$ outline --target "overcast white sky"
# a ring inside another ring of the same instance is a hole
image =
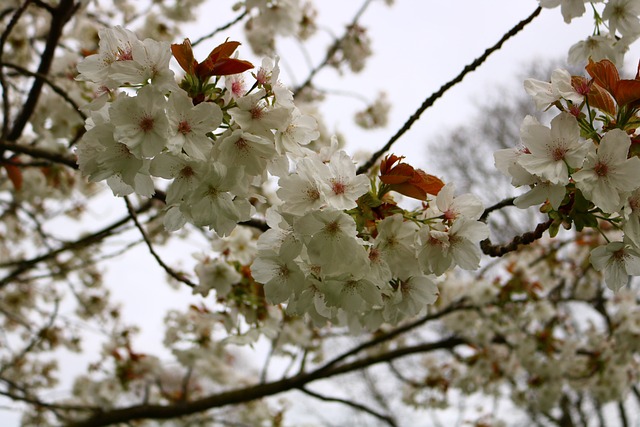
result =
[[[373,132],[360,130],[352,124],[353,113],[365,105],[359,99],[341,96],[330,96],[324,110],[328,127],[345,133],[351,150],[366,148],[373,151],[383,145],[425,99],[491,46],[517,22],[527,17],[538,5],[537,0],[463,0],[455,1],[427,0],[397,0],[391,9],[381,1],[374,1],[360,21],[367,28],[372,39],[374,54],[363,73],[341,77],[333,70],[328,69],[319,74],[315,85],[327,89],[356,92],[372,100],[379,91],[385,90],[393,104],[389,127]],[[408,162],[429,171],[425,145],[427,139],[465,122],[465,115],[475,113],[475,102],[505,84],[520,90],[514,76],[533,60],[564,59],[571,45],[591,34],[592,20],[590,14],[566,26],[558,9],[544,10],[537,19],[496,53],[477,71],[468,76],[424,114],[422,119],[392,149],[396,154],[408,156]],[[164,301],[181,308],[192,298],[188,289],[172,290],[162,284],[165,275],[152,259],[145,247],[140,246],[118,262],[118,270],[110,272],[106,277],[117,299],[131,302],[147,301],[145,307],[135,303],[126,303],[125,318],[142,326],[141,347],[151,352],[159,348],[161,320],[166,308]],[[321,28],[331,28],[335,34],[340,34],[343,24],[349,23],[362,2],[353,0],[317,0],[316,4],[319,9],[318,21]],[[232,19],[236,15],[230,9],[235,0],[213,2],[201,9],[202,22],[184,35],[194,40]],[[279,42],[280,54],[288,66],[283,68],[283,83],[304,81],[307,66],[296,43]],[[242,41],[241,28],[233,28],[201,46],[196,56],[200,59],[212,48],[228,37]],[[324,48],[332,42],[326,33],[321,33],[307,49],[316,64],[324,57]],[[627,55],[627,69],[632,70],[640,55],[640,44],[635,44]],[[10,427],[18,423],[16,415],[0,410],[0,425]],[[251,55],[249,47],[245,45],[240,48],[241,57],[261,62]],[[175,258],[176,250],[159,249],[169,263]],[[122,201],[113,199],[113,212],[125,212]],[[181,253],[191,254],[208,248],[204,245],[198,248],[183,247]],[[294,69],[294,79],[287,75],[287,67]],[[65,364],[71,373],[73,361]]]

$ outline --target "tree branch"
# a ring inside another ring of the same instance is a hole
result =
[[[81,238],[75,241],[67,243],[54,250],[27,260],[5,262],[0,264],[0,268],[4,268],[15,265],[17,267],[6,276],[0,280],[0,289],[19,277],[23,273],[33,268],[38,264],[53,258],[58,255],[64,252],[81,248],[100,242],[105,238],[115,233],[116,230],[125,224],[130,220],[130,216],[128,215],[123,218],[102,229]],[[140,213],[150,209],[153,204],[151,199],[138,208],[137,212]]]
[[[394,420],[389,417],[374,410],[362,404],[345,399],[333,397],[325,396],[318,393],[312,391],[302,386],[299,390],[308,395],[320,400],[328,402],[334,402],[343,404],[360,411],[362,411],[377,418],[392,427],[398,427]]]
[[[509,31],[493,46],[485,50],[483,54],[466,67],[453,79],[445,84],[436,92],[429,96],[417,110],[386,144],[379,150],[373,154],[367,162],[358,168],[357,174],[362,174],[369,170],[384,153],[389,150],[393,143],[401,137],[420,117],[423,112],[429,108],[446,92],[451,88],[463,80],[465,76],[476,69],[493,53],[500,49],[504,42],[518,33],[537,16],[541,13],[541,7],[537,7],[533,13],[528,17],[520,22]]]
[[[96,414],[86,420],[75,423],[71,423],[66,427],[99,427],[141,419],[169,419],[192,414],[218,407],[249,402],[261,398],[274,395],[295,389],[299,389],[314,381],[352,372],[377,364],[414,354],[424,353],[442,349],[450,349],[466,343],[462,338],[450,337],[442,340],[398,349],[358,360],[351,363],[326,369],[322,368],[285,379],[220,393],[197,400],[171,406],[159,405],[139,405],[122,408]]]
[[[17,71],[22,74],[27,75],[36,79],[40,79],[49,86],[52,90],[66,101],[80,116],[83,120],[87,120],[87,116],[81,111],[80,107],[68,94],[65,90],[61,88],[52,81],[46,75],[36,72],[31,71],[19,65],[11,63],[5,62],[0,62],[0,67],[5,67],[13,69]]]
[[[41,60],[38,68],[37,73],[41,75],[48,75],[54,56],[55,51],[57,47],[65,25],[73,15],[80,5],[72,0],[60,0],[59,5],[52,14],[51,24],[49,29],[45,48],[41,56]],[[20,137],[29,119],[33,113],[37,104],[44,82],[42,79],[36,78],[29,93],[21,111],[14,122],[12,127],[6,138],[9,141],[17,141]]]
[[[138,220],[136,211],[131,204],[128,197],[126,195],[124,198],[130,217],[139,231],[150,252],[158,264],[164,269],[167,274],[176,280],[185,284],[192,288],[198,286],[184,276],[179,274],[166,264],[161,258],[155,250],[146,232]]]
[[[518,249],[520,245],[527,245],[541,238],[544,232],[553,224],[554,220],[550,219],[547,221],[537,225],[534,231],[525,233],[515,237],[508,244],[502,245],[493,245],[489,238],[486,239],[480,242],[480,246],[484,254],[494,257],[500,257],[506,254],[506,253],[514,251]]]
[[[356,25],[358,21],[366,10],[372,1],[373,0],[365,0],[361,7],[356,13],[352,19],[351,24],[347,25],[347,29],[341,37],[335,40],[333,44],[327,49],[327,53],[322,62],[312,69],[304,82],[292,91],[295,96],[299,95],[301,91],[310,85],[316,74],[328,64],[340,47],[340,45],[347,36],[349,31],[349,27]]]
[[[55,163],[62,164],[76,170],[79,168],[75,157],[66,156],[64,155],[40,148],[27,146],[19,144],[9,144],[0,142],[0,149],[11,151],[15,153],[25,154],[35,158],[45,159]]]
[[[246,9],[243,13],[230,22],[214,30],[210,33],[206,35],[201,37],[191,44],[194,47],[206,40],[213,37],[218,33],[227,29],[239,22],[249,13]]]
[[[2,131],[0,135],[3,141],[9,133],[10,121],[10,112],[9,93],[8,86],[6,82],[3,68],[0,65],[0,88],[2,89],[3,107],[3,120]],[[14,13],[6,27],[0,36],[0,59],[1,61],[4,53],[4,48],[8,39],[9,35],[30,3],[30,0],[26,0]]]

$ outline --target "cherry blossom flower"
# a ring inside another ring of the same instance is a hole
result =
[[[561,12],[563,16],[566,23],[570,23],[573,18],[580,17],[585,13],[586,9],[584,3],[591,1],[589,0],[539,0],[540,6],[546,8],[554,8],[561,5]]]
[[[340,210],[327,209],[322,211],[314,211],[296,220],[294,224],[294,230],[303,237],[309,259],[312,264],[316,264],[322,268],[323,274],[338,274],[347,270],[356,275],[360,272],[364,272],[368,262],[367,253],[361,242],[357,237],[356,225],[354,219]]]
[[[613,242],[597,247],[591,251],[590,260],[594,268],[599,271],[604,271],[606,284],[612,290],[617,291],[628,283],[629,279],[629,275],[640,275],[640,253],[637,248],[632,245],[629,240],[626,239],[621,242]]]
[[[288,109],[281,107],[274,107],[270,105],[263,99],[266,94],[265,89],[260,90],[237,99],[238,108],[233,108],[228,110],[229,113],[243,131],[268,138],[272,137],[274,129],[286,128],[286,124],[290,114]]]
[[[293,214],[300,215],[312,210],[321,208],[326,202],[326,197],[322,187],[322,182],[329,180],[330,173],[327,165],[323,163],[315,156],[310,156],[302,159],[296,165],[296,172],[285,177],[279,179],[279,188],[276,192],[279,198],[283,201],[282,210]]]
[[[105,87],[114,88],[119,84],[110,78],[111,68],[112,64],[121,61],[131,61],[133,58],[132,54],[133,46],[140,43],[137,37],[132,31],[117,26],[113,28],[104,28],[99,31],[99,52],[86,58],[78,64],[77,68],[79,73],[78,80],[91,81]]]
[[[448,182],[440,191],[436,197],[436,205],[446,221],[453,221],[460,217],[475,220],[479,219],[484,211],[483,205],[479,198],[471,194],[466,194],[455,196],[455,184]]]
[[[467,270],[478,269],[481,258],[481,252],[478,243],[489,236],[488,226],[483,222],[459,218],[448,231],[426,230],[421,232],[422,249],[419,255],[420,262],[424,266],[429,266],[431,271],[436,275],[440,275],[450,268],[455,265]]]
[[[195,270],[199,280],[198,285],[192,289],[193,294],[199,294],[206,298],[212,289],[216,290],[217,297],[225,297],[230,291],[232,285],[241,281],[242,277],[236,270],[227,263],[219,259],[210,259],[207,257],[201,257],[200,262],[196,265]]]
[[[222,121],[222,112],[219,106],[213,103],[203,102],[194,106],[192,101],[182,89],[171,93],[168,101],[167,110],[169,125],[169,136],[167,148],[174,153],[179,153],[183,150],[188,155],[199,160],[208,159],[214,142],[206,134],[217,129]]]
[[[559,209],[566,194],[566,186],[563,184],[554,184],[548,181],[542,180],[537,180],[530,190],[514,199],[514,205],[521,209],[524,209],[531,206],[539,205],[548,201],[553,209]]]
[[[543,180],[547,180],[554,184],[567,184],[569,180],[569,168],[577,169],[581,167],[590,145],[580,140],[580,130],[577,120],[571,114],[562,112],[552,120],[550,129],[538,123],[536,119],[530,116],[525,118],[520,130],[522,140],[528,152],[520,156],[516,161],[530,173],[538,176]]]
[[[87,175],[90,181],[97,182],[106,179],[114,194],[123,196],[135,192],[140,195],[150,197],[154,192],[154,186],[148,171],[149,165],[148,160],[137,158],[127,146],[114,139],[114,126],[110,123],[100,123],[87,131],[78,145],[77,155],[79,167],[83,174]]]
[[[602,19],[608,22],[609,31],[613,34],[617,32],[624,36],[637,37],[640,33],[640,1],[636,0],[608,0],[608,1],[602,13]]]
[[[160,42],[150,39],[146,39],[142,42],[137,41],[131,45],[131,60],[117,61],[111,65],[109,77],[121,85],[145,85],[151,82],[159,91],[166,92],[178,89],[173,72],[169,67],[171,56],[170,46],[168,42]]]
[[[601,33],[603,34],[589,36],[588,38],[575,44],[569,49],[568,56],[568,61],[570,64],[583,65],[590,59],[597,61],[604,59],[608,59],[617,64],[621,64],[624,54],[628,48],[628,44],[626,38],[619,39],[608,33]]]
[[[381,253],[383,258],[389,266],[394,277],[406,278],[421,273],[420,267],[416,261],[417,257],[416,240],[417,240],[419,227],[413,221],[404,221],[402,214],[396,214],[383,219],[377,225],[378,234],[374,240],[374,248]]]
[[[286,301],[291,297],[296,289],[299,293],[303,290],[301,287],[305,280],[304,274],[296,262],[292,259],[285,258],[275,252],[264,251],[258,256],[251,265],[251,269],[252,277],[258,282],[264,285],[265,294],[268,300],[273,304],[281,303]]]
[[[202,181],[193,191],[181,206],[180,210],[191,219],[193,223],[199,226],[208,226],[216,231],[221,236],[226,236],[233,230],[238,222],[248,220],[251,212],[249,202],[242,198],[235,198],[231,192],[239,188],[240,178],[243,174],[242,168],[227,168],[219,163],[212,163],[208,173],[203,177]]]
[[[619,129],[614,129],[607,132],[602,139],[598,148],[591,146],[582,170],[572,175],[576,185],[584,194],[586,198],[590,200],[604,211],[610,213],[616,212],[621,206],[623,202],[622,195],[626,192],[631,192],[637,189],[640,181],[640,159],[636,157],[627,158],[628,152],[631,142],[629,136],[623,131]]]
[[[155,176],[173,180],[166,191],[166,203],[169,205],[179,203],[185,199],[190,193],[201,181],[206,171],[206,166],[200,162],[196,162],[184,154],[181,153],[177,155],[169,153],[161,153],[151,160],[150,173]]]
[[[635,189],[628,197],[624,207],[624,222],[623,229],[626,238],[628,238],[636,247],[640,247],[640,189]]]
[[[268,163],[275,157],[276,152],[273,140],[246,132],[240,129],[237,129],[232,132],[224,135],[217,144],[217,150],[219,154],[218,160],[226,165],[243,166],[247,175],[252,176],[257,176],[266,172]]]
[[[370,190],[370,182],[368,177],[362,174],[356,176],[356,166],[352,159],[343,151],[338,151],[332,156],[328,166],[329,170],[329,177],[327,181],[322,180],[324,184],[325,199],[328,205],[336,209],[347,210],[357,207],[356,199]]]
[[[545,110],[553,103],[563,98],[572,102],[575,104],[579,104],[583,102],[584,96],[578,93],[573,87],[571,81],[571,76],[568,71],[561,69],[557,69],[552,72],[551,78],[551,82],[545,82],[534,79],[526,79],[524,83],[525,91],[533,98],[537,108],[540,110]]]
[[[433,304],[437,299],[439,294],[438,287],[430,276],[420,275],[418,276],[413,276],[399,282],[397,287],[393,294],[391,303],[386,306],[384,316],[390,322],[395,323],[403,318],[415,316],[427,308],[427,306]]]
[[[111,121],[115,127],[114,133],[116,140],[127,145],[133,154],[141,158],[147,158],[152,157],[160,153],[166,145],[168,141],[169,122],[165,110],[166,98],[152,86],[148,85],[140,89],[135,97],[121,96],[114,102],[110,109]]]
[[[282,123],[275,135],[276,149],[280,154],[290,153],[299,157],[302,153],[299,146],[306,145],[320,136],[316,120],[311,116],[302,114],[297,108],[293,108],[288,116],[286,121]]]
[[[537,182],[538,180],[535,176],[522,167],[518,161],[520,157],[526,154],[528,150],[523,147],[518,148],[511,148],[501,149],[494,152],[495,167],[505,175],[511,177],[511,184],[516,187],[524,185],[531,185]]]

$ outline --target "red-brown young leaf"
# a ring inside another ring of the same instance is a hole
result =
[[[411,166],[405,163],[400,163],[383,174],[380,176],[380,180],[384,183],[389,185],[400,184],[409,181],[413,176],[416,170]]]
[[[229,75],[241,73],[250,69],[254,67],[252,63],[248,61],[232,58],[226,58],[218,61],[214,66],[210,75],[219,76]]]
[[[634,103],[640,100],[640,80],[620,80],[616,86],[614,96],[618,104],[622,106]]]
[[[610,94],[603,88],[596,84],[592,84],[591,89],[587,96],[587,99],[590,105],[603,111],[604,111],[614,117],[616,113],[616,108],[614,100]]]
[[[420,182],[416,184],[423,190],[427,193],[436,196],[444,186],[444,182],[435,176],[428,174],[420,169],[415,171],[420,178]]]
[[[16,191],[20,191],[22,187],[23,183],[23,176],[20,168],[13,164],[5,163],[4,166],[7,172],[7,176],[11,181]],[[19,161],[15,156],[11,160],[12,162],[19,163]]]
[[[198,64],[194,57],[190,41],[187,37],[181,44],[171,44],[171,50],[174,56],[181,67],[187,74],[194,75],[195,68]]]
[[[589,62],[585,68],[589,75],[593,78],[595,82],[614,96],[615,88],[620,79],[618,71],[614,64],[610,61],[605,59],[597,62],[589,59]]]
[[[235,74],[240,73],[254,67],[253,64],[247,61],[229,58],[240,44],[238,41],[226,41],[213,49],[206,59],[201,63],[197,65],[196,70],[197,75],[202,79],[216,75],[217,76]]]
[[[594,62],[590,59],[586,69],[589,74],[599,86],[603,88],[611,94],[619,106],[623,106],[636,103],[640,100],[640,80],[634,79],[620,79],[618,71],[614,64],[610,61],[605,59],[597,62]]]
[[[406,196],[420,200],[426,200],[427,194],[437,195],[444,184],[440,179],[421,170],[414,168],[408,164],[401,161],[404,157],[398,157],[392,154],[384,158],[381,163],[380,170],[380,181],[388,185],[390,189]]]

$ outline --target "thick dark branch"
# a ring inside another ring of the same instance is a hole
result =
[[[64,26],[71,18],[81,3],[75,3],[74,0],[61,0],[52,15],[51,24],[49,29],[45,48],[41,56],[41,60],[38,68],[37,73],[41,75],[48,75],[54,56],[55,51],[61,38]],[[17,141],[20,137],[36,106],[45,80],[35,78],[25,103],[22,109],[13,124],[13,126],[6,138],[10,141]]]
[[[2,89],[3,107],[3,122],[1,135],[0,139],[4,140],[7,136],[9,132],[10,118],[9,88],[5,79],[4,70],[0,66],[0,89]],[[1,62],[4,52],[4,47],[5,47],[9,36],[11,32],[24,12],[30,4],[30,0],[26,0],[14,13],[6,27],[0,36],[0,60]]]
[[[221,393],[193,401],[171,406],[157,405],[138,405],[97,414],[81,422],[68,424],[68,427],[99,427],[141,419],[169,419],[189,415],[218,407],[249,402],[261,398],[274,395],[295,389],[299,389],[312,382],[317,380],[360,370],[376,364],[385,362],[409,355],[429,352],[442,349],[451,349],[466,342],[460,338],[450,337],[439,341],[402,348],[358,360],[351,363],[327,369],[322,368],[281,380],[257,385]]]
[[[320,400],[328,402],[334,402],[343,404],[355,409],[366,413],[375,417],[392,427],[398,427],[394,420],[389,417],[374,410],[362,404],[345,399],[333,397],[325,396],[312,391],[306,388],[302,387],[299,390],[308,395]]]
[[[486,221],[488,217],[493,211],[502,209],[503,208],[509,206],[513,206],[513,201],[514,203],[515,198],[509,198],[501,201],[485,209],[485,210],[480,218],[480,221],[486,222]]]
[[[327,53],[322,62],[312,69],[304,82],[292,91],[296,97],[298,94],[312,83],[313,79],[319,71],[329,64],[329,63],[339,49],[343,41],[347,36],[349,32],[349,28],[357,24],[357,23],[370,4],[372,0],[366,0],[354,16],[350,25],[348,25],[346,30],[342,37],[336,39],[332,45],[327,49]]]
[[[519,236],[514,237],[508,244],[502,245],[493,245],[489,238],[486,239],[480,242],[480,246],[484,254],[494,257],[500,257],[506,254],[506,253],[514,251],[518,249],[520,245],[527,245],[541,238],[544,232],[553,224],[554,220],[551,219],[543,223],[537,225],[534,231],[525,233]]]
[[[78,166],[75,157],[67,156],[47,150],[39,148],[16,144],[9,144],[0,142],[0,150],[4,150],[11,151],[15,153],[24,154],[28,155],[34,158],[45,159],[55,163],[62,164],[73,169],[78,169]],[[17,166],[21,166],[18,163]]]
[[[367,172],[376,162],[380,156],[390,149],[393,143],[401,137],[420,117],[422,113],[433,105],[444,93],[457,84],[462,81],[465,76],[476,69],[493,53],[500,49],[504,42],[518,33],[537,16],[542,11],[540,6],[529,17],[521,21],[508,32],[493,46],[485,50],[483,54],[466,67],[453,79],[445,84],[436,92],[429,96],[417,110],[386,144],[382,148],[372,155],[370,159],[364,164],[358,168],[357,173],[359,174]]]

